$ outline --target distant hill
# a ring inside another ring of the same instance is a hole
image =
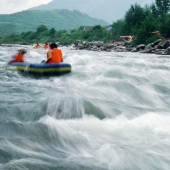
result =
[[[153,2],[156,0],[53,0],[47,4],[41,5],[30,9],[37,10],[47,10],[62,9],[77,10],[83,13],[87,14],[91,17],[101,19],[111,24],[119,19],[122,19],[125,15],[126,12],[130,9],[130,5],[135,5],[133,4],[137,3],[142,6],[146,5],[146,2],[148,6],[151,2]]]
[[[32,31],[36,31],[36,28],[40,25],[45,25],[48,29],[53,28],[57,30],[70,30],[79,28],[81,26],[90,26],[99,25],[104,26],[108,25],[108,23],[104,21],[97,19],[92,18],[87,15],[75,10],[74,11],[64,10],[65,9],[61,10],[57,9],[59,10],[29,10],[16,13],[12,14],[6,14],[0,15],[0,37],[2,37],[13,33],[15,34],[19,34],[23,32]]]

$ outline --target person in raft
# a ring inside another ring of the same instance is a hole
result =
[[[33,47],[36,48],[41,48],[40,44],[38,43]]]
[[[12,60],[7,63],[9,64],[13,62],[24,62],[25,57],[24,54],[26,54],[26,50],[25,49],[21,49],[17,51],[19,52],[14,55]]]
[[[49,47],[48,43],[45,43],[43,47],[44,49],[48,49]]]
[[[59,49],[57,44],[55,43],[51,43],[49,46],[49,51],[48,49],[47,54],[46,58],[47,56],[47,61],[44,63],[56,63],[63,62],[63,57],[61,49]]]

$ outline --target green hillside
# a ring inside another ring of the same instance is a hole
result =
[[[48,28],[54,28],[57,30],[70,30],[79,28],[81,26],[89,26],[100,25],[104,26],[109,24],[108,23],[104,21],[97,19],[92,18],[87,15],[75,10],[73,11],[66,10],[62,9],[63,10],[56,9],[58,10],[32,10],[24,11],[12,14],[6,14],[0,15],[0,37],[4,37],[5,36],[13,33],[15,34],[19,34],[23,32],[31,31],[35,31],[38,26],[40,25],[44,25]]]

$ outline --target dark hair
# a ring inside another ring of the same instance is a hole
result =
[[[52,49],[55,48],[57,48],[59,46],[55,43],[51,43],[50,46]]]
[[[20,49],[19,52],[21,54],[26,54],[27,53],[25,49]]]

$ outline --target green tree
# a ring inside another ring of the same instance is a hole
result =
[[[135,45],[142,43],[147,44],[152,42],[157,39],[159,38],[157,37],[153,34],[152,33],[153,31],[158,30],[160,29],[160,25],[158,20],[155,18],[154,17],[151,12],[149,13],[148,14],[144,20],[141,24],[140,28],[134,31],[135,39],[133,43]]]
[[[126,26],[126,24],[125,20],[121,19],[123,20],[118,20],[112,24],[112,26],[113,30],[111,31],[112,35],[112,39],[115,38],[113,39],[120,37],[122,34],[122,36],[125,35],[129,35],[129,31],[128,30],[129,26]]]
[[[166,15],[167,15],[170,9],[170,0],[155,0],[155,4],[152,4],[151,7],[153,13],[156,18],[157,16],[160,20],[164,20]]]
[[[92,36],[96,42],[98,40],[103,40],[104,34],[105,36],[105,32],[104,27],[103,29],[100,25],[96,25],[96,27],[95,25],[91,31],[90,31]]]
[[[37,27],[37,33],[41,33],[45,31],[48,31],[48,29],[45,25],[41,25]]]
[[[129,28],[131,28],[131,29],[135,27],[139,27],[141,23],[145,18],[145,11],[140,5],[136,4],[135,5],[131,5],[130,9],[126,12],[125,17],[125,21]]]
[[[166,15],[164,22],[164,24],[162,24],[161,28],[160,32],[161,31],[163,37],[170,37],[170,25],[169,27],[170,23],[170,14]]]
[[[57,31],[53,28],[52,27],[49,31],[49,35],[50,37],[54,37],[56,32]]]

